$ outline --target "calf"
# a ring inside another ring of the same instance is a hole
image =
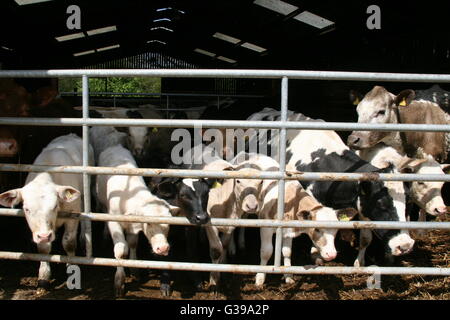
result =
[[[241,218],[243,214],[258,213],[261,208],[261,203],[259,200],[259,194],[261,191],[262,183],[262,179],[219,179],[218,186],[210,190],[208,204],[208,212],[212,218],[222,218],[237,219]],[[210,246],[210,254],[213,263],[225,263],[227,250],[235,228],[231,226],[213,226],[209,224],[205,226]],[[233,167],[231,164],[224,160],[219,159],[206,164],[203,169],[204,171],[236,170],[245,172],[249,174],[259,174],[260,170],[255,169],[245,163]],[[210,285],[215,287],[218,283],[220,275],[216,272],[212,272],[210,276]],[[221,231],[222,237],[218,237]]]
[[[386,123],[425,124],[447,124],[449,120],[448,114],[441,109],[436,103],[423,100],[415,100],[415,94],[413,90],[405,90],[396,96],[380,86],[376,86],[358,103],[357,107],[358,119],[358,123],[378,123],[382,124]],[[406,132],[402,133],[398,132],[366,131],[355,131],[348,137],[347,144],[354,149],[362,149],[369,148],[380,142],[382,142],[393,147],[401,153],[405,153],[413,157],[415,156],[417,151],[420,150],[432,156],[439,162],[444,162],[447,157],[449,139],[447,133],[437,132]]]
[[[167,217],[178,212],[178,208],[170,206],[167,202],[153,195],[148,189],[142,177],[138,176],[108,175],[102,175],[97,178],[97,193],[100,203],[105,206],[109,214],[124,215],[151,216],[163,216]],[[128,255],[129,250],[131,259],[136,259],[136,251],[138,240],[138,233],[142,231],[147,238],[155,254],[164,256],[168,255],[170,246],[167,240],[169,225],[165,224],[135,223],[123,223],[110,221],[107,225],[114,243],[114,255],[116,259],[125,259]],[[121,168],[137,168],[137,164],[129,151],[122,146],[118,145],[106,149],[99,156],[99,166]],[[115,292],[116,296],[124,296],[125,271],[123,267],[118,267],[115,276]]]
[[[0,204],[9,207],[22,203],[26,219],[32,233],[32,239],[37,245],[39,253],[49,254],[51,245],[55,238],[56,230],[63,225],[65,230],[62,240],[63,247],[69,256],[75,255],[78,220],[70,219],[58,219],[57,215],[59,211],[70,212],[82,212],[82,203],[79,191],[82,187],[82,174],[50,173],[43,172],[41,173],[30,173],[23,188],[11,190],[0,194]],[[74,134],[70,134],[55,139],[41,152],[34,162],[35,165],[67,166],[82,166],[82,140]],[[41,289],[48,285],[51,275],[50,262],[40,262],[38,284]]]

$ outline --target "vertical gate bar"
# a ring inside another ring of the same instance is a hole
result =
[[[286,128],[284,127],[280,129],[279,140],[279,172],[284,174],[286,166]],[[281,121],[287,121],[288,99],[288,78],[283,76],[281,84]],[[277,219],[283,219],[285,206],[285,179],[280,179],[278,185],[278,191],[277,214]],[[282,228],[278,227],[276,231],[275,254],[274,261],[274,265],[278,268],[281,264],[282,236]]]
[[[87,76],[83,75],[82,80],[82,113],[83,121],[86,121],[89,117],[89,80]],[[88,173],[83,173],[83,174],[84,213],[91,213],[91,202],[90,181],[90,177]],[[92,257],[92,229],[90,220],[84,220],[81,222],[84,229],[84,235],[86,254],[87,257]],[[89,166],[89,127],[85,122],[82,127],[83,149],[83,167]]]

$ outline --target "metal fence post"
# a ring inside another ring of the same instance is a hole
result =
[[[279,139],[279,170],[280,174],[284,174],[286,166],[286,128],[282,127],[280,130]],[[288,78],[283,76],[281,84],[281,121],[287,121],[288,99]],[[285,194],[285,180],[281,179],[278,183],[278,191],[277,214],[277,219],[282,220],[284,215],[285,203],[284,204]],[[278,268],[281,264],[282,236],[282,228],[278,227],[276,231],[275,253],[274,264]]]
[[[87,76],[83,74],[82,79],[82,113],[83,121],[86,121],[89,117],[89,80]],[[92,257],[93,254],[92,249],[92,228],[90,220],[82,220],[82,229],[84,229],[84,235],[86,255],[88,257]],[[83,175],[84,205],[84,213],[91,213],[91,208],[90,175],[84,171]],[[87,168],[86,167],[90,165],[89,160],[89,127],[85,122],[82,127],[83,149],[83,167]]]

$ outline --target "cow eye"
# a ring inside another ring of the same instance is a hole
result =
[[[240,184],[240,180],[236,180],[236,183],[239,184]]]
[[[418,181],[418,183],[417,181],[418,185],[421,185],[422,186],[426,184],[422,181]]]
[[[382,110],[378,111],[376,116],[378,117],[379,116],[384,116],[386,112],[385,110]]]

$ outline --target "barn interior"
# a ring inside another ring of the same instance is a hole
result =
[[[2,0],[0,4],[0,70],[89,69],[158,69],[162,68],[211,69],[264,69],[419,73],[450,74],[450,46],[448,38],[450,3],[434,0],[426,1],[398,1],[356,0],[341,1],[323,0],[129,0],[125,1],[97,0]],[[126,106],[150,103],[165,108],[182,108],[218,105],[214,119],[242,119],[265,107],[280,108],[280,80],[252,79],[204,79],[162,78],[159,94],[133,96],[92,93],[90,98],[91,106]],[[365,93],[375,85],[382,85],[394,93],[408,88],[427,89],[434,83],[289,80],[289,109],[301,112],[308,116],[335,122],[355,122],[357,118],[354,105],[349,101],[349,91],[353,89]],[[58,89],[58,79],[18,79],[14,80],[31,92],[48,85]],[[7,238],[11,235],[1,235],[0,248],[27,251],[34,250],[28,238],[12,244]],[[380,29],[368,28],[374,13],[367,8],[376,4],[380,9]],[[80,28],[69,30],[68,23],[76,21],[73,15],[75,11],[67,10],[72,4],[80,8]],[[81,105],[81,92],[73,92],[63,96],[75,106]],[[17,218],[1,218],[17,225]],[[26,224],[21,222],[22,233],[28,233]],[[443,89],[450,90],[450,85],[441,83]],[[4,232],[10,228],[0,223]]]

